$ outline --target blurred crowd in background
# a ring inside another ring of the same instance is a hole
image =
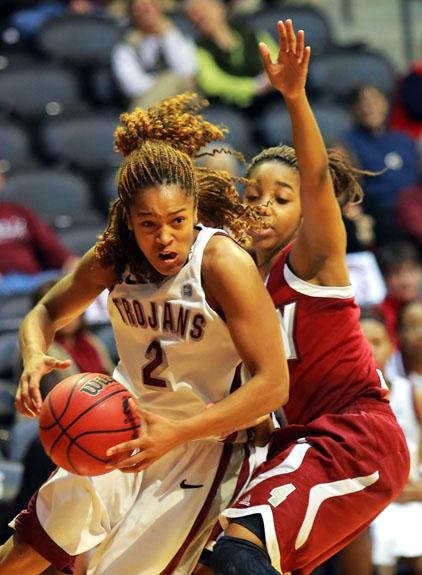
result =
[[[7,521],[50,471],[50,464],[37,443],[37,423],[16,416],[13,401],[20,368],[16,335],[22,317],[37,300],[93,244],[106,223],[108,206],[115,196],[115,172],[119,159],[113,149],[113,133],[120,113],[137,106],[146,107],[183,91],[194,91],[208,99],[205,117],[230,129],[223,147],[240,151],[247,161],[264,147],[291,142],[290,120],[279,95],[274,93],[264,75],[258,49],[259,41],[265,41],[275,56],[277,19],[292,18],[296,29],[303,28],[313,54],[307,90],[327,145],[347,151],[358,168],[367,171],[361,182],[365,195],[362,205],[344,205],[343,215],[348,237],[348,260],[351,278],[362,313],[362,327],[390,387],[392,404],[406,433],[413,459],[412,474],[402,499],[388,508],[358,543],[317,572],[365,575],[422,574],[422,452],[420,432],[422,409],[414,400],[414,390],[422,385],[422,58],[410,63],[406,70],[397,70],[389,55],[364,42],[340,43],[323,1],[195,0],[62,0],[1,2],[0,19],[0,529],[7,534]],[[110,372],[117,357],[103,295],[90,308],[84,317],[56,335],[56,353],[73,359],[73,370]],[[200,158],[240,176],[245,166],[236,154],[217,154]],[[44,394],[55,383],[51,377],[43,383]],[[362,564],[356,572],[356,555]]]

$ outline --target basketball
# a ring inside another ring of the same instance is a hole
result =
[[[128,401],[133,396],[124,386],[109,376],[97,373],[81,373],[70,376],[59,383],[48,393],[43,403],[39,417],[39,436],[46,453],[55,464],[75,474],[92,476],[104,474],[112,470],[106,468],[107,458],[106,453],[109,448],[117,444],[134,439],[139,435],[140,419],[131,412]]]

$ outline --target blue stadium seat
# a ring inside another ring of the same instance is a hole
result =
[[[82,98],[77,78],[70,70],[57,66],[39,65],[30,68],[6,70],[1,73],[0,88],[0,111],[10,116],[14,116],[26,121],[34,121],[46,116],[55,116],[73,113],[80,113],[90,108]]]
[[[209,108],[205,108],[202,112],[203,116],[209,121],[218,125],[222,125],[230,129],[221,145],[224,148],[224,142],[226,142],[242,153],[248,160],[258,151],[254,142],[254,137],[251,124],[248,121],[240,112],[222,104],[212,104]],[[219,141],[217,142],[215,147],[220,147]]]
[[[114,46],[120,39],[122,30],[115,19],[93,14],[67,14],[53,18],[45,22],[36,34],[36,43],[41,52],[51,60],[83,67],[109,64],[111,52]]]
[[[113,149],[113,139],[114,131],[118,122],[118,113],[111,114],[93,114],[78,118],[71,118],[48,122],[41,128],[41,142],[45,155],[53,161],[67,167],[75,167],[83,171],[92,172],[119,165],[120,157]]]
[[[58,230],[58,234],[63,243],[78,256],[82,256],[85,252],[93,246],[97,240],[99,235],[105,230],[105,221],[104,224],[98,225],[87,225],[83,227],[77,226]]]
[[[292,19],[296,30],[304,29],[305,34],[306,44],[311,46],[313,55],[322,54],[331,51],[336,44],[333,35],[331,25],[324,12],[316,7],[308,4],[298,5],[278,6],[265,7],[258,11],[250,13],[240,20],[249,27],[253,29],[258,29],[267,31],[278,41],[277,21],[280,20]]]
[[[312,107],[326,144],[330,145],[339,141],[344,132],[351,126],[351,118],[347,109],[343,106],[334,103],[326,102],[313,102]],[[273,106],[266,111],[263,115],[260,129],[260,133],[264,146],[275,146],[281,143],[292,145],[292,139],[290,117],[286,109],[280,102],[280,106]]]
[[[309,90],[315,97],[341,101],[345,101],[354,89],[367,84],[375,86],[388,95],[392,94],[396,84],[396,71],[390,59],[382,53],[374,50],[351,50],[345,49],[328,54],[322,55],[312,60],[309,71],[308,84]]]
[[[30,139],[27,132],[24,127],[16,123],[4,121],[0,123],[0,171],[4,173],[12,173],[19,170],[26,169],[30,169],[35,167],[39,164],[32,153],[31,148]]]
[[[52,169],[42,169],[13,175],[7,179],[3,193],[4,199],[21,203],[30,207],[46,221],[58,228],[69,227],[76,224],[81,225],[104,223],[104,216],[93,206],[90,187],[85,178],[78,174]]]

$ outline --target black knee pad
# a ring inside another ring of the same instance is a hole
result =
[[[277,571],[272,568],[267,552],[253,543],[245,540],[229,536],[223,536],[218,540],[213,549],[212,555],[210,559],[210,565],[215,575],[279,575]]]

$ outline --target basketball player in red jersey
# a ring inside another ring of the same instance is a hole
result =
[[[276,573],[306,575],[357,536],[387,504],[399,494],[408,477],[409,459],[405,441],[386,399],[384,386],[359,326],[359,310],[353,296],[345,260],[346,240],[339,203],[359,198],[362,193],[356,179],[357,172],[337,153],[327,151],[304,91],[311,49],[304,45],[304,31],[295,34],[291,20],[278,23],[280,46],[277,62],[272,62],[266,44],[259,47],[271,85],[282,94],[291,118],[294,149],[284,145],[265,150],[253,159],[247,174],[251,182],[246,191],[246,201],[253,206],[263,205],[267,227],[253,237],[257,264],[282,320],[284,340],[291,380],[289,399],[284,408],[287,424],[273,432],[267,459],[256,471],[251,481],[232,507],[224,512],[220,520],[226,532],[216,542],[210,560],[211,572],[217,575],[260,575]]]

